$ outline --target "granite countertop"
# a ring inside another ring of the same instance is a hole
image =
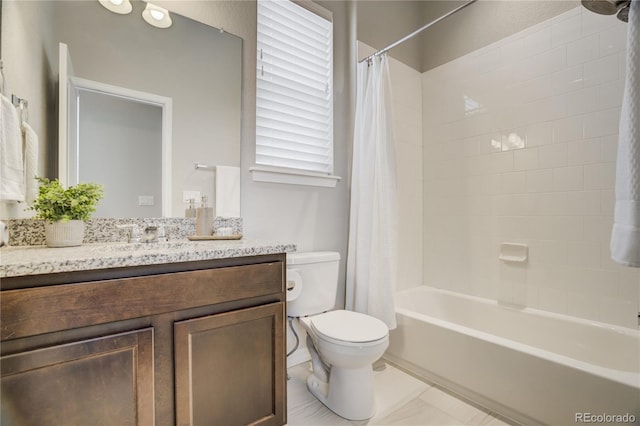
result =
[[[195,241],[179,240],[162,243],[91,243],[76,247],[62,248],[48,248],[44,246],[26,246],[4,247],[0,249],[0,278],[42,274],[158,264],[216,259],[271,254],[292,252],[296,250],[296,244],[242,239],[238,240]]]

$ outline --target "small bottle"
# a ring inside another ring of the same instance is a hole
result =
[[[202,202],[201,207],[196,209],[196,236],[208,236],[212,235],[213,221],[214,220],[212,207],[207,207],[207,201],[206,196],[202,196]]]
[[[196,217],[195,199],[191,198],[190,200],[189,198],[189,205],[187,209],[185,209],[185,217],[190,218]]]

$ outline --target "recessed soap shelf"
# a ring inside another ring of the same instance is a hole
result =
[[[528,257],[528,245],[519,243],[501,243],[500,250],[499,259],[508,262],[512,262],[523,263],[527,261]]]

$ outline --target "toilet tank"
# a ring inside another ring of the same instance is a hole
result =
[[[294,317],[313,315],[333,309],[335,304],[338,285],[338,279],[340,254],[336,252],[304,252],[300,253],[287,253],[287,282],[299,276],[301,291],[295,299],[287,301],[287,315]]]

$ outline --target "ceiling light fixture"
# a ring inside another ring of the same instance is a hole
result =
[[[110,11],[119,14],[129,14],[132,10],[132,5],[130,0],[99,0],[99,3],[104,7]]]
[[[144,20],[151,25],[160,28],[167,28],[172,25],[172,21],[170,16],[168,10],[150,3],[147,3],[146,7],[142,14]]]

